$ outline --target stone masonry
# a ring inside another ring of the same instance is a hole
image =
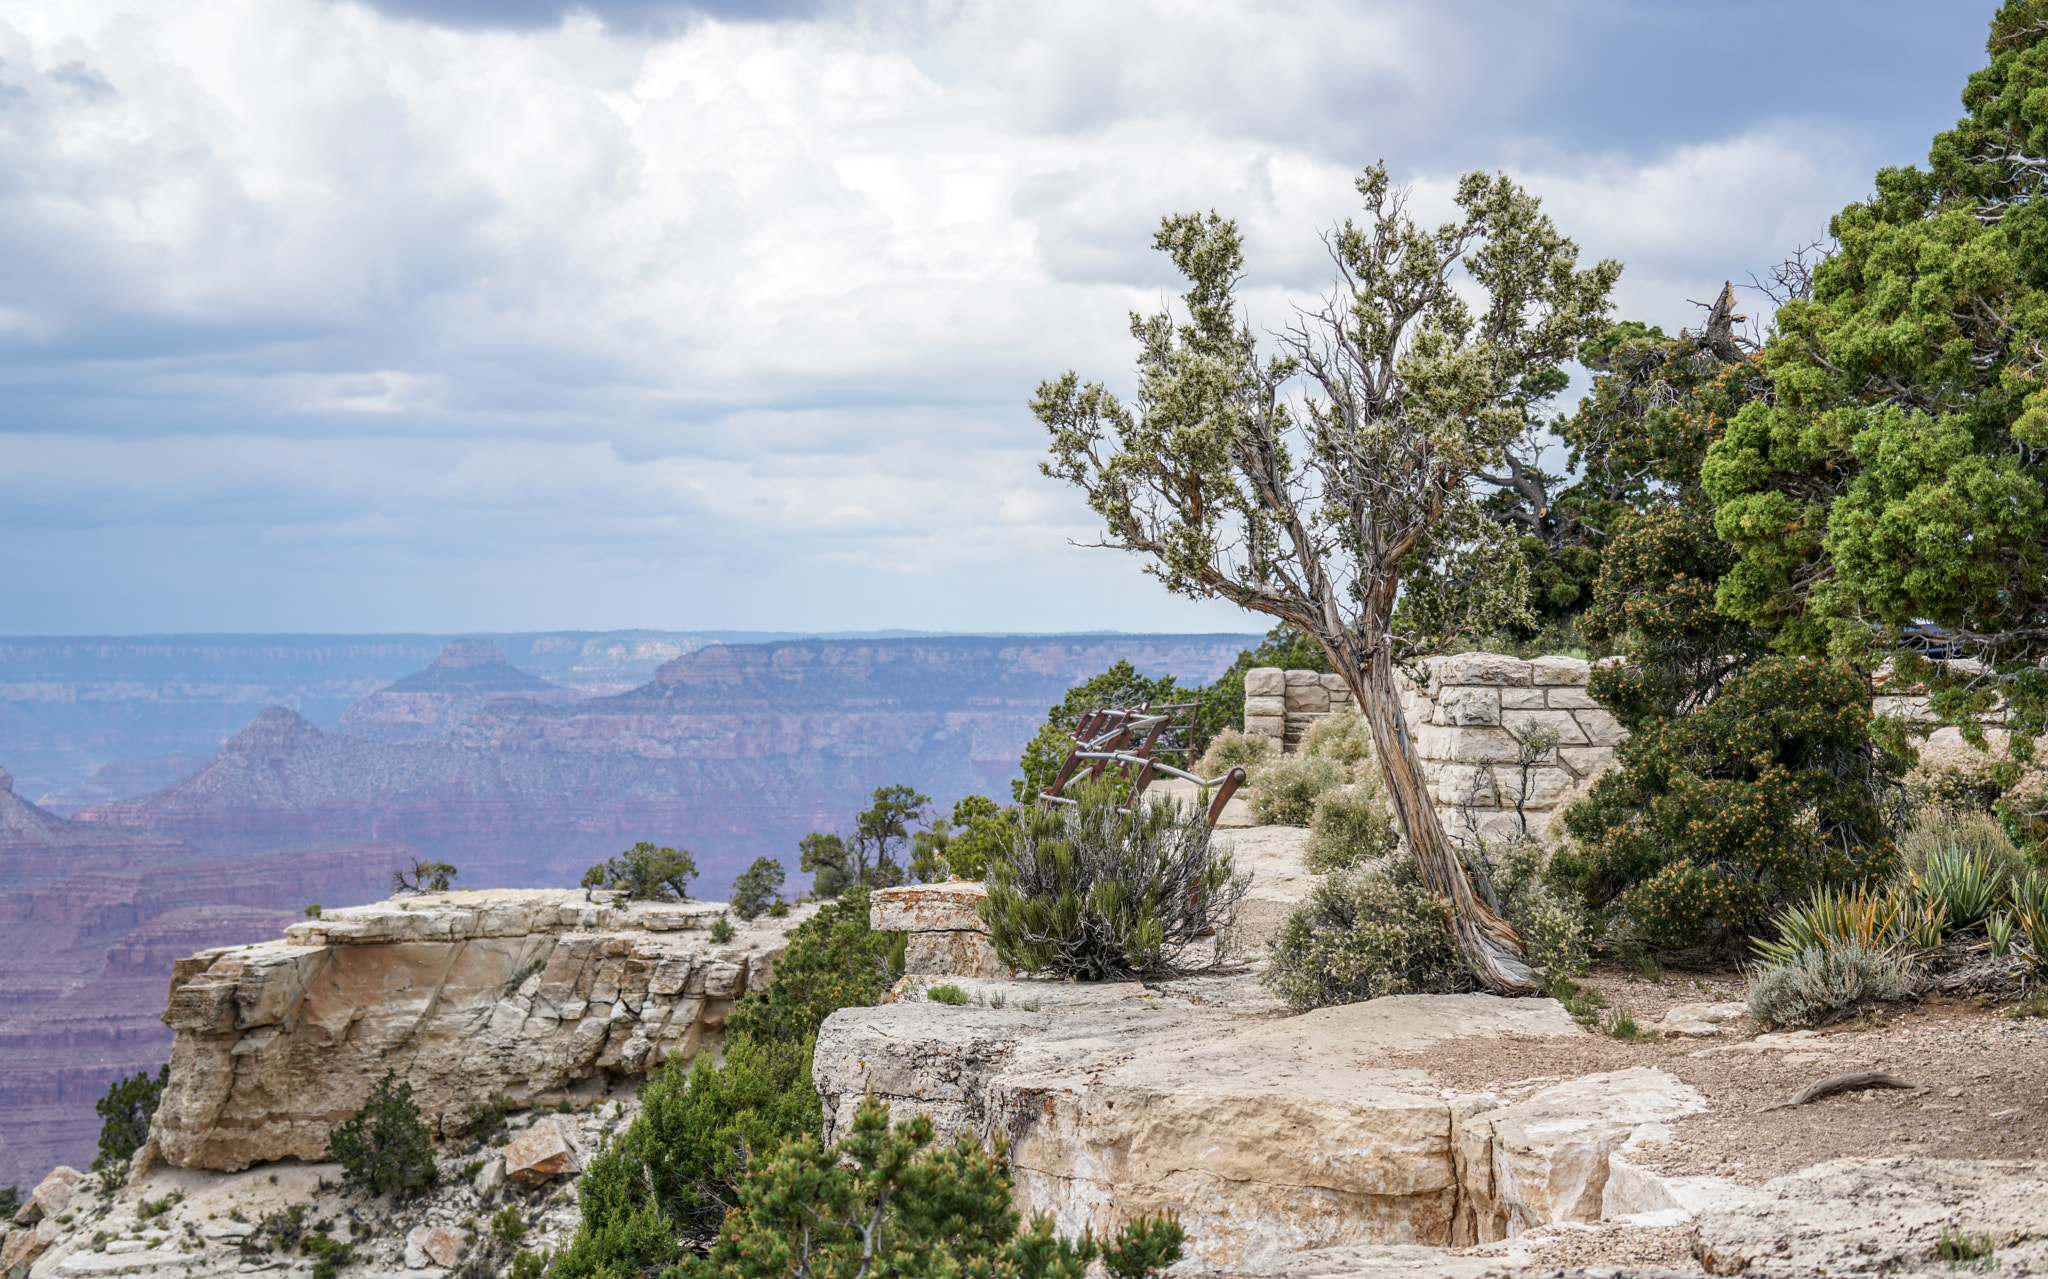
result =
[[[1453,836],[1501,837],[1526,828],[1533,834],[1547,828],[1567,796],[1615,763],[1615,748],[1628,734],[1585,690],[1593,667],[1586,661],[1553,656],[1527,660],[1493,654],[1474,653],[1424,659],[1421,682],[1400,677],[1402,709],[1441,819]],[[1283,751],[1293,751],[1314,720],[1354,708],[1339,676],[1259,667],[1246,673],[1245,731],[1264,733]],[[1554,735],[1554,744],[1538,752],[1544,737]]]

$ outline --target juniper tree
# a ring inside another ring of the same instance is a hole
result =
[[[1843,209],[1829,225],[1836,247],[1812,272],[1811,296],[1782,306],[1763,356],[1776,396],[1744,408],[1709,452],[1703,479],[1716,504],[1715,529],[1742,556],[1718,589],[1717,604],[1727,614],[1774,630],[1780,650],[1850,661],[1869,671],[1889,657],[1903,676],[1928,681],[1940,716],[1967,725],[2003,702],[2012,715],[2011,749],[2024,757],[2048,720],[2048,443],[2048,160],[2048,0],[2012,0],[1991,23],[1990,65],[1971,76],[1962,98],[1969,115],[1933,141],[1928,166],[1882,170],[1871,198]]]
[[[1381,164],[1357,180],[1366,215],[1325,237],[1337,276],[1331,292],[1278,335],[1279,358],[1263,357],[1234,295],[1244,260],[1237,226],[1213,214],[1167,216],[1154,240],[1189,282],[1183,313],[1131,318],[1140,349],[1135,405],[1071,374],[1041,385],[1031,407],[1053,435],[1046,473],[1080,487],[1106,527],[1101,545],[1138,553],[1170,592],[1227,599],[1311,635],[1346,682],[1370,725],[1391,800],[1426,887],[1448,901],[1460,953],[1486,987],[1507,994],[1537,989],[1517,932],[1476,895],[1436,814],[1396,694],[1395,665],[1465,635],[1529,621],[1526,565],[1505,529],[1482,513],[1471,486],[1474,475],[1497,467],[1562,381],[1558,373],[1582,341],[1602,331],[1617,262],[1579,268],[1577,248],[1541,213],[1538,201],[1505,176],[1466,175],[1455,193],[1459,216],[1431,231],[1417,226]]]

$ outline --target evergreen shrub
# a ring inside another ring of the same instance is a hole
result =
[[[395,1072],[388,1072],[376,1083],[363,1107],[330,1132],[326,1158],[343,1164],[345,1185],[370,1195],[390,1195],[402,1201],[431,1189],[437,1178],[429,1134],[412,1099],[410,1084],[396,1080]]]
[[[1448,903],[1425,890],[1411,858],[1392,856],[1334,871],[1316,884],[1305,901],[1288,916],[1270,944],[1271,961],[1263,981],[1296,1012],[1397,994],[1461,992],[1474,984],[1450,934]]]
[[[621,893],[626,899],[668,902],[689,900],[687,884],[698,875],[693,856],[686,850],[657,846],[647,841],[640,841],[627,851],[590,868],[581,881],[581,887],[607,889]]]
[[[993,863],[985,912],[990,942],[1005,962],[1020,970],[1095,981],[1183,971],[1182,956],[1214,937],[1214,954],[1222,953],[1250,877],[1236,874],[1229,848],[1213,843],[1203,815],[1173,802],[1141,804],[1129,813],[1117,809],[1124,787],[1112,778],[1070,790],[1077,803],[1023,811],[1012,855]]]
[[[767,911],[777,902],[786,877],[786,870],[778,860],[760,856],[736,879],[729,895],[732,912],[744,920],[752,920]]]
[[[1817,886],[1889,875],[1896,852],[1877,800],[1887,778],[1871,743],[1868,689],[1856,672],[1811,659],[1773,657],[1729,679],[1705,706],[1670,719],[1645,718],[1619,750],[1621,767],[1606,774],[1563,817],[1575,842],[1559,852],[1550,869],[1553,882],[1592,909],[1619,911],[1632,933],[1655,948],[1674,950],[1719,942],[1760,929],[1772,904],[1796,899]]]
[[[95,1104],[95,1111],[102,1121],[98,1144],[98,1153],[91,1166],[108,1186],[125,1180],[132,1157],[146,1141],[153,1116],[158,1108],[168,1077],[167,1062],[153,1078],[146,1072],[116,1080]]]
[[[1360,769],[1361,781],[1325,792],[1316,799],[1310,824],[1311,834],[1305,848],[1305,863],[1312,872],[1324,873],[1387,856],[1398,849],[1400,832],[1397,820],[1386,799],[1384,784],[1374,770]]]
[[[956,1275],[1001,1279],[1083,1279],[1091,1262],[1099,1258],[1113,1279],[1147,1279],[1179,1259],[1185,1235],[1172,1219],[1140,1219],[1124,1226],[1105,1249],[1085,1234],[1079,1241],[1058,1237],[1046,1216],[1021,1227],[1002,1141],[990,1152],[965,1135],[950,1147],[933,1149],[931,1120],[921,1115],[891,1128],[886,1106],[870,1098],[861,1103],[848,1136],[827,1150],[809,1133],[784,1147],[739,1189],[741,1207],[724,1220],[719,1236],[695,1271],[705,1279],[759,1279],[787,1275],[882,1279],[920,1279]]]

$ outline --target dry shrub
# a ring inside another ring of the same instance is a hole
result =
[[[1472,989],[1472,980],[1457,951],[1448,927],[1447,904],[1423,888],[1411,858],[1395,856],[1337,871],[1321,881],[1283,924],[1273,940],[1265,984],[1297,1011],[1407,993],[1449,993]]]
[[[1804,950],[1790,961],[1762,965],[1751,977],[1748,1014],[1764,1027],[1812,1026],[1840,1019],[1860,1005],[1902,1000],[1915,993],[1910,967],[1898,954],[1849,940],[1842,940]]]
[[[1330,759],[1348,771],[1357,772],[1356,766],[1373,758],[1373,744],[1368,726],[1362,715],[1352,712],[1330,714],[1311,725],[1301,743],[1301,755]]]
[[[1324,792],[1315,801],[1310,826],[1312,832],[1305,849],[1305,862],[1310,870],[1322,874],[1389,855],[1398,848],[1400,834],[1398,822],[1387,801],[1384,785],[1375,770],[1360,769],[1359,781]]]
[[[1243,767],[1252,775],[1272,755],[1272,739],[1263,733],[1240,732],[1234,729],[1225,729],[1211,739],[1209,746],[1192,771],[1205,779],[1225,775],[1234,768]]]
[[[1260,769],[1250,801],[1254,816],[1260,824],[1307,827],[1312,823],[1318,799],[1344,781],[1343,771],[1336,761],[1324,757],[1296,754],[1278,758]]]

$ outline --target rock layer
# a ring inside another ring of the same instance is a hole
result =
[[[150,1140],[158,1157],[180,1167],[231,1170],[269,1159],[320,1159],[332,1126],[357,1110],[386,1070],[410,1084],[424,1120],[438,1132],[460,1131],[468,1107],[497,1091],[523,1102],[589,1096],[676,1056],[686,1061],[719,1039],[732,1004],[745,990],[764,987],[789,929],[812,913],[807,907],[745,926],[727,944],[712,943],[706,930],[725,912],[720,903],[616,903],[578,890],[498,890],[428,895],[335,912],[290,928],[284,941],[209,951],[176,964],[164,1021],[176,1030],[170,1080]]]

